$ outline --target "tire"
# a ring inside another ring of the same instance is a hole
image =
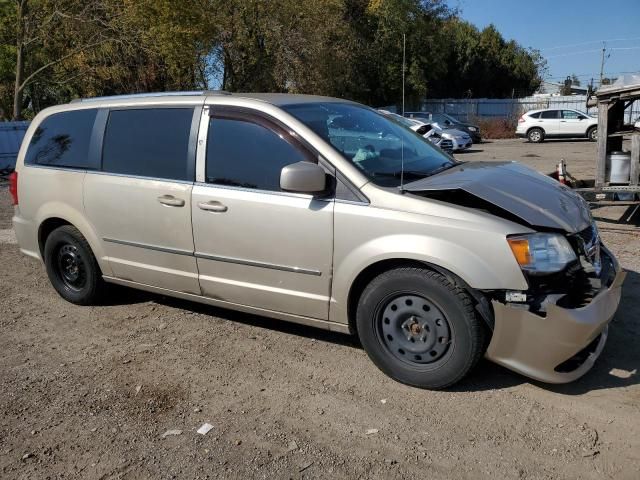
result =
[[[593,142],[597,141],[598,135],[596,126],[595,126],[588,128],[586,136],[589,140]]]
[[[100,269],[87,241],[77,229],[69,224],[53,230],[46,240],[44,250],[44,259],[47,273],[52,285],[62,298],[72,303],[80,305],[91,305],[97,303],[104,289],[104,283]]]
[[[545,135],[543,130],[539,128],[531,128],[527,133],[527,137],[529,142],[534,143],[540,143],[544,141],[544,137]]]
[[[365,351],[377,367],[390,377],[402,383],[426,389],[443,389],[461,380],[477,363],[484,353],[486,332],[485,327],[477,316],[470,296],[439,273],[420,268],[406,267],[388,271],[375,278],[364,290],[359,300],[356,315],[358,334]]]

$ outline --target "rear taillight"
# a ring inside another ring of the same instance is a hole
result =
[[[518,122],[521,123],[525,123],[526,119],[525,121],[525,118],[523,114],[519,119]]]
[[[13,200],[13,205],[18,205],[18,173],[14,171],[9,176],[9,190]]]

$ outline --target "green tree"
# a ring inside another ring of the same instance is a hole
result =
[[[0,13],[3,17],[3,24],[8,21],[7,28],[3,36],[5,49],[9,42],[9,38],[13,38],[13,48],[15,52],[13,102],[12,110],[14,119],[22,119],[25,92],[42,77],[47,76],[50,83],[65,84],[69,79],[51,77],[52,72],[59,65],[106,43],[116,40],[114,33],[108,26],[107,13],[102,2],[98,0],[14,0],[10,1],[4,0]]]
[[[516,92],[522,95],[532,94],[539,87],[546,64],[539,52],[525,49],[514,41],[506,41],[492,24],[481,31],[474,26],[455,17],[446,23],[443,34],[451,40],[446,47],[447,51],[446,58],[447,72],[441,79],[436,94],[445,97],[459,97],[463,96],[504,98],[512,96]]]
[[[426,96],[485,96],[502,97],[533,92],[539,84],[545,63],[539,53],[504,39],[493,25],[481,30],[460,19],[444,0],[316,0],[307,3],[294,0],[47,0],[0,0],[0,108],[18,118],[30,115],[51,104],[64,102],[76,97],[151,91],[201,89],[219,83],[229,91],[260,91],[322,94],[353,99],[375,106],[399,104],[403,96],[402,68],[403,34],[406,38],[405,92],[408,105],[417,104]]]

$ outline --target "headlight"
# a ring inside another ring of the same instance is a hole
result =
[[[470,126],[468,127],[467,127],[469,131],[475,132],[477,130],[476,127]]]
[[[537,233],[535,234],[516,236],[507,238],[507,240],[516,260],[522,269],[533,274],[546,274],[560,271],[564,268],[571,262],[577,259],[576,255],[566,238],[559,234]]]

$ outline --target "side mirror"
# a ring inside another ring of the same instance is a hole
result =
[[[282,190],[290,192],[314,194],[325,191],[326,187],[326,175],[324,169],[315,163],[303,161],[285,166],[281,171],[280,180],[280,186]]]

